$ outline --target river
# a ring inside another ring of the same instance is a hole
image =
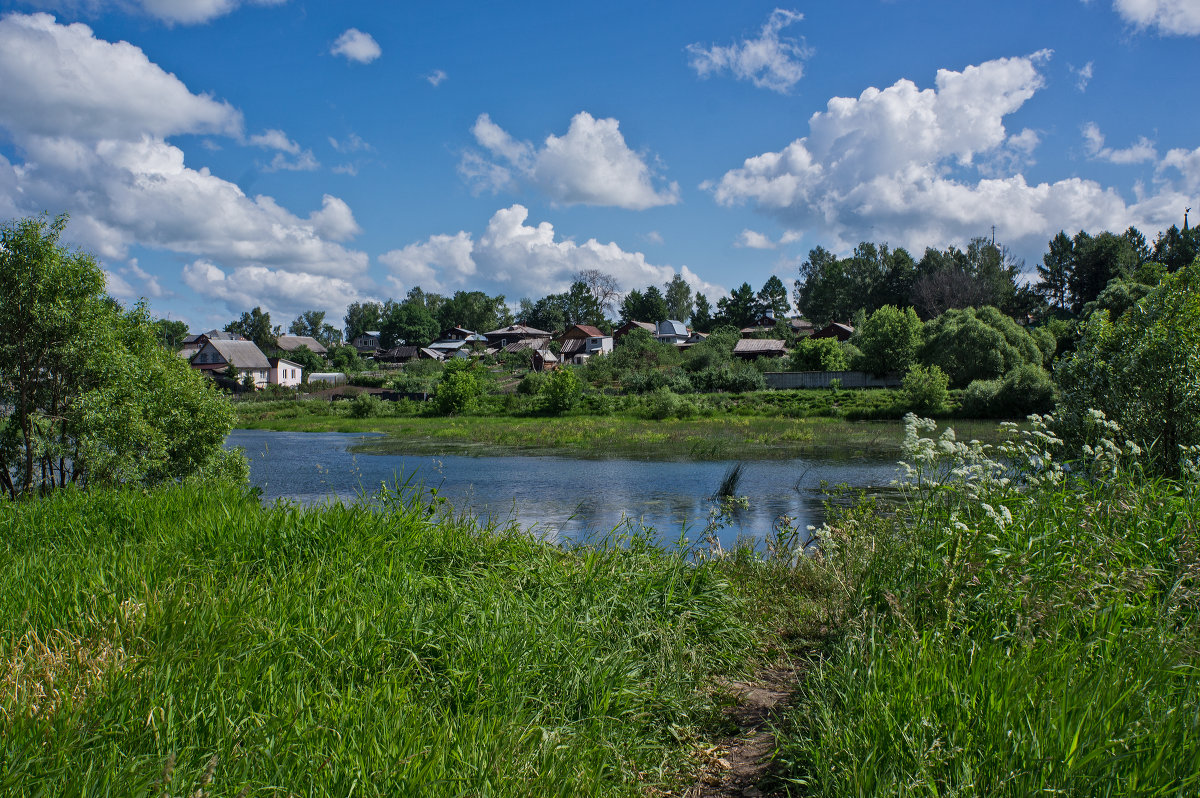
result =
[[[549,539],[579,539],[631,525],[654,529],[658,538],[673,541],[683,534],[694,540],[705,528],[714,493],[732,462],[653,461],[620,459],[581,459],[559,456],[427,456],[357,453],[352,448],[369,437],[359,434],[234,430],[226,444],[243,448],[250,462],[251,478],[267,502],[282,499],[308,504],[331,500],[351,500],[376,493],[382,485],[404,484],[426,490],[436,488],[452,508],[504,523],[515,522]],[[789,517],[800,529],[821,524],[827,494],[822,485],[886,490],[899,473],[893,461],[848,458],[838,460],[745,461],[738,493],[750,502],[719,535],[723,546],[749,537],[761,544],[780,517]]]

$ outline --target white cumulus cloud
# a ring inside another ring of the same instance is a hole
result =
[[[549,135],[540,149],[529,142],[517,140],[490,119],[486,112],[478,117],[472,131],[478,144],[487,150],[493,160],[476,152],[467,152],[460,164],[460,173],[477,187],[495,191],[514,185],[517,179],[530,183],[555,202],[566,205],[612,206],[635,210],[677,203],[681,199],[677,183],[656,187],[660,180],[645,158],[628,147],[615,118],[596,119],[586,112],[579,112],[572,120],[564,136]]]
[[[283,5],[287,0],[192,0],[33,0],[34,5],[50,9],[83,10],[89,13],[96,14],[113,9],[117,10],[139,12],[156,18],[170,25],[181,24],[187,25],[204,23],[228,14],[245,4],[264,6]]]
[[[255,265],[243,266],[230,270],[223,269],[209,261],[201,259],[184,266],[182,273],[183,281],[188,288],[205,298],[222,302],[235,312],[260,305],[279,322],[298,315],[305,310],[317,307],[327,310],[330,319],[337,319],[344,315],[346,305],[363,299],[362,291],[349,281],[340,278],[296,272],[281,268],[273,269]]]
[[[364,64],[370,63],[380,57],[382,53],[380,46],[372,36],[355,28],[350,28],[340,35],[331,48],[330,52],[334,55],[339,55],[345,57],[349,60]]]
[[[58,24],[48,14],[10,15],[0,20],[0,132],[13,142],[23,161],[14,165],[0,155],[0,210],[7,216],[37,213],[47,208],[65,210],[70,214],[69,238],[109,262],[126,260],[132,246],[164,250],[195,258],[234,275],[247,267],[349,282],[364,282],[368,261],[365,254],[342,246],[358,229],[348,206],[340,199],[326,196],[321,208],[304,219],[267,196],[248,196],[235,184],[202,169],[187,167],[184,152],[165,138],[182,132],[222,135],[241,140],[241,115],[227,104],[190,92],[183,83],[148,60],[142,50],[125,43],[115,44],[96,39],[88,26]],[[138,280],[150,296],[156,290],[145,269],[132,266],[108,268],[133,291]],[[278,130],[254,136],[287,158],[296,146]],[[298,287],[318,285],[320,280],[296,279]],[[323,295],[315,293],[309,304],[319,302]]]
[[[738,80],[748,80],[758,87],[786,94],[804,75],[804,60],[811,55],[802,40],[780,36],[783,29],[803,19],[803,15],[794,11],[775,9],[764,25],[758,38],[746,39],[728,46],[692,44],[687,47],[690,65],[702,79],[728,71]]]
[[[478,239],[464,231],[451,235],[438,235],[385,254],[379,258],[392,272],[390,280],[398,291],[418,285],[425,289],[447,292],[482,288],[511,298],[536,297],[567,290],[575,273],[588,269],[597,269],[613,276],[624,290],[666,283],[676,273],[672,267],[650,264],[642,253],[626,251],[615,243],[601,243],[593,238],[581,244],[559,237],[551,223],[528,224],[528,208],[515,204],[495,213]],[[705,282],[684,266],[679,272],[694,288],[714,297],[726,292],[721,287]]]
[[[1178,187],[1165,181],[1157,194],[1129,206],[1116,190],[1078,177],[1031,186],[1020,172],[993,173],[1012,154],[1028,156],[1036,143],[1036,133],[1007,134],[1003,119],[1023,105],[1044,83],[1037,67],[1049,54],[1039,53],[1032,56],[994,60],[959,71],[939,70],[934,88],[922,90],[906,79],[884,89],[869,88],[856,98],[834,98],[809,120],[809,134],[778,151],[753,156],[709,187],[720,204],[749,202],[795,231],[812,231],[825,245],[844,250],[861,240],[886,241],[916,249],[965,241],[996,226],[1004,241],[1029,259],[1040,255],[1048,238],[1061,229],[1125,229],[1131,222],[1149,230],[1163,229],[1174,218],[1169,206],[1179,201]]]
[[[177,78],[150,62],[142,50],[126,42],[112,43],[94,38],[91,28],[83,24],[59,25],[50,14],[39,13],[30,15],[12,14],[0,20],[0,124],[17,136],[57,136],[68,130],[73,140],[127,139],[143,135],[163,137],[182,133],[240,135],[243,117],[231,106],[206,95],[195,95]]]
[[[1124,149],[1116,149],[1105,146],[1105,138],[1097,125],[1092,122],[1087,122],[1082,129],[1086,150],[1090,158],[1106,161],[1115,164],[1133,164],[1153,161],[1157,159],[1157,152],[1153,142],[1143,136],[1134,144]]]
[[[1187,36],[1200,35],[1200,3],[1195,0],[1114,0],[1114,8],[1123,19],[1141,29],[1154,28],[1162,35],[1172,35]]]
[[[762,233],[748,229],[744,229],[739,236],[735,243],[735,247],[765,250],[776,249],[776,244],[769,237]]]
[[[1079,91],[1084,92],[1094,75],[1094,61],[1089,61],[1084,66],[1077,69],[1071,66],[1067,67],[1076,77],[1076,86]]]

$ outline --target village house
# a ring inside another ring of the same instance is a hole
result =
[[[523,325],[515,324],[507,327],[484,333],[489,350],[514,351],[522,351],[526,349],[542,350],[548,346],[552,333]]]
[[[247,373],[253,380],[255,388],[262,388],[269,384],[269,373],[271,365],[268,359],[253,342],[242,340],[236,341],[217,338],[208,340],[191,361],[192,368],[203,371],[211,376],[221,375],[232,366],[241,381]]]
[[[593,355],[610,353],[613,348],[613,338],[604,334],[600,329],[590,325],[571,325],[558,336],[556,340],[560,343],[559,357],[563,363],[569,361],[576,364],[581,364]]]
[[[380,347],[381,335],[380,331],[365,331],[353,339],[350,343],[361,354],[371,355]]]
[[[780,357],[789,354],[784,341],[775,339],[742,338],[736,342],[733,351],[733,356],[745,359],[756,359],[762,357]]]
[[[269,384],[292,388],[297,387],[303,383],[303,370],[300,365],[282,358],[272,357],[267,359],[270,365],[269,374]]]
[[[811,335],[811,339],[834,338],[840,341],[847,341],[854,335],[854,328],[848,324],[833,322]]]
[[[690,334],[683,322],[674,320],[665,320],[658,323],[655,335],[656,339],[662,342],[677,346],[687,343]]]
[[[648,332],[652,336],[656,335],[657,331],[656,327],[653,323],[630,320],[614,330],[613,334],[614,344],[619,345],[622,338],[629,333],[637,329],[642,329]]]

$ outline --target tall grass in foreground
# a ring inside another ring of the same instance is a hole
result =
[[[820,532],[824,553],[803,565],[832,588],[839,632],[804,683],[802,699],[788,719],[778,756],[793,794],[833,796],[1197,795],[1200,782],[1200,484],[1149,479],[1126,467],[1135,453],[1110,441],[1096,444],[1096,462],[1068,473],[1052,463],[1053,437],[1037,428],[997,454],[945,435],[939,440],[919,438],[913,425],[907,443],[916,481],[906,513],[884,519],[866,505],[844,512]]]
[[[480,528],[471,521],[445,517],[419,498],[384,497],[383,506],[263,507],[237,489],[187,486],[152,492],[64,493],[41,500],[0,506],[0,795],[209,795],[634,795],[669,781],[690,741],[717,717],[705,680],[743,665],[757,644],[742,600],[715,564],[695,562],[636,540],[567,550],[535,541],[518,529]]]

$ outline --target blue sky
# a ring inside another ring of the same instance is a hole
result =
[[[430,292],[478,289],[516,301],[566,289],[574,272],[593,267],[615,275],[625,290],[663,283],[678,273],[713,299],[746,280],[757,289],[772,273],[788,280],[816,244],[843,253],[863,239],[921,251],[992,233],[1033,268],[1056,231],[1139,228],[1150,238],[1200,204],[1200,138],[1194,94],[1200,57],[1200,0],[929,1],[574,3],[323,3],[276,0],[0,0],[0,219],[46,211],[70,213],[69,239],[99,256],[113,294],[206,330],[261,304],[284,326],[303,309],[323,309],[339,320],[348,301],[402,297],[415,284]]]

